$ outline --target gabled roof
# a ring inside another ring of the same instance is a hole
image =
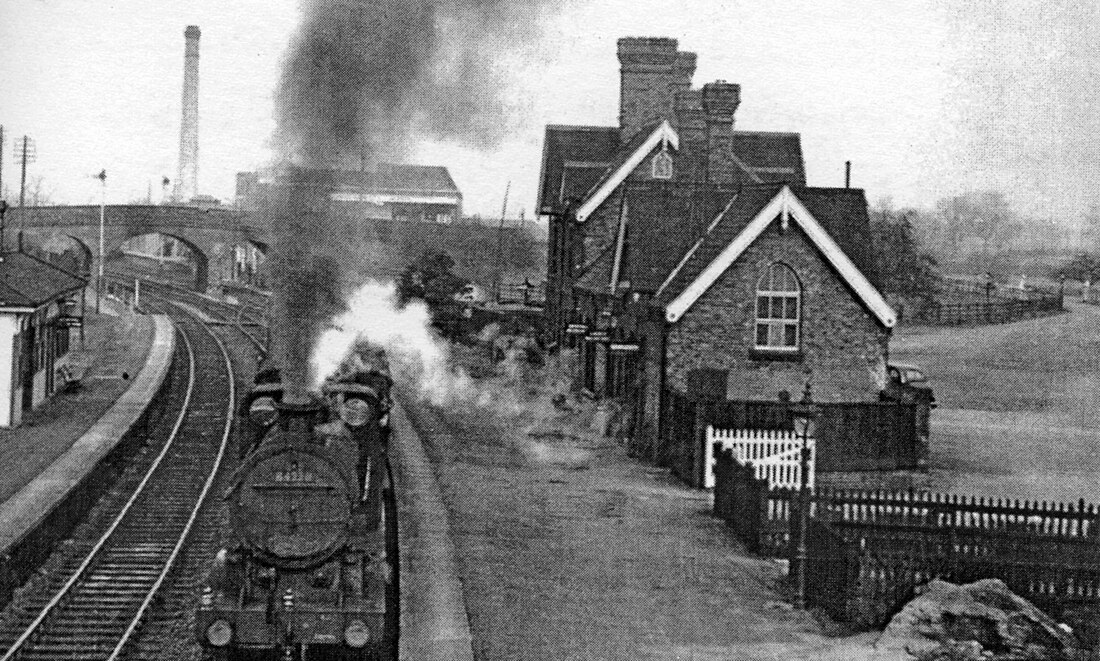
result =
[[[3,254],[3,260],[0,264],[0,307],[13,308],[36,308],[58,297],[84,287],[87,281],[72,273],[25,253],[14,252]]]
[[[652,140],[654,132],[668,122],[657,118],[640,127],[628,141],[621,143],[619,128],[613,127],[587,126],[546,126],[539,186],[539,214],[560,213],[568,203],[584,204],[576,216],[581,222],[603,202],[652,149],[645,144]],[[805,170],[799,133],[734,131],[731,145],[732,159],[737,167],[732,185],[750,185],[775,182],[805,186]],[[687,154],[682,166],[685,172],[695,164],[704,173],[707,156],[705,152]],[[669,124],[668,137],[677,136],[669,142],[678,148],[678,136]]]
[[[614,160],[620,144],[620,133],[618,127],[588,126],[568,126],[548,125],[545,133],[538,196],[538,214],[548,214],[560,211],[560,206],[571,201],[579,201],[600,178]]]
[[[582,222],[602,204],[620,184],[624,182],[631,172],[659,145],[666,144],[675,149],[679,149],[679,136],[666,119],[657,119],[643,126],[619,152],[616,160],[606,171],[585,197],[576,214],[577,221]]]
[[[863,190],[854,189],[793,189],[785,185],[778,187],[774,185],[744,189],[721,215],[669,276],[658,291],[657,298],[665,307],[667,321],[674,322],[681,318],[690,308],[761,234],[773,222],[795,222],[822,253],[825,258],[884,327],[892,327],[896,322],[896,315],[869,278],[875,278]],[[857,260],[865,265],[863,269],[856,265]]]
[[[805,186],[805,171],[799,133],[761,132],[734,131],[731,146],[734,162],[745,175],[749,183],[765,183],[780,182],[800,186]]]

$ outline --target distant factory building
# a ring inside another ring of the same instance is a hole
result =
[[[79,318],[74,315],[78,294],[86,284],[86,280],[25,253],[7,253],[0,255],[0,376],[0,427],[18,426],[24,415],[42,402],[64,385],[55,372],[55,365],[69,350],[71,330]]]
[[[343,215],[355,216],[367,221],[398,221],[449,224],[461,218],[462,208],[462,195],[445,166],[402,165],[382,163],[373,171],[337,170],[331,172],[334,188],[330,196],[335,208]],[[236,195],[238,206],[246,209],[255,208],[265,187],[271,180],[271,174],[267,171],[238,173]]]

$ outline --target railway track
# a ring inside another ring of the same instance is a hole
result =
[[[144,274],[116,267],[108,271],[107,280],[115,290],[124,289],[132,296],[136,281],[140,281],[141,291],[185,303],[189,308],[214,325],[226,325],[235,326],[261,355],[266,355],[270,339],[267,334],[269,297],[257,291],[247,290],[249,299],[232,302],[205,295],[196,291],[189,285],[152,278]]]
[[[266,355],[268,342],[266,335],[268,325],[266,308],[258,301],[234,304],[201,294],[187,286],[117,272],[110,277],[119,286],[132,292],[135,277],[140,280],[143,291],[180,302],[185,302],[194,311],[198,311],[210,324],[234,326],[261,355]],[[250,328],[258,332],[251,332]]]
[[[67,563],[68,575],[58,589],[32,594],[20,617],[0,631],[0,644],[7,649],[0,661],[23,659],[74,660],[118,660],[141,625],[193,529],[200,508],[210,490],[227,447],[235,403],[235,388],[232,364],[224,342],[194,314],[186,311],[173,322],[185,347],[188,361],[188,380],[181,409],[170,434],[132,495],[99,539],[81,556]]]

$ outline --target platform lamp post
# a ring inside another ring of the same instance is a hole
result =
[[[99,314],[101,310],[102,289],[104,284],[104,262],[105,258],[104,241],[105,209],[106,173],[105,168],[96,176],[101,182],[101,199],[99,225],[98,248],[98,263],[96,293],[96,313]]]
[[[8,208],[6,200],[0,199],[0,261],[2,261],[5,246],[4,241],[4,230],[5,226],[4,217]]]
[[[801,441],[800,456],[799,518],[798,522],[799,530],[798,543],[795,556],[797,588],[797,608],[805,610],[807,603],[807,583],[806,568],[808,557],[807,541],[811,503],[809,479],[809,469],[810,452],[809,441],[814,432],[814,422],[818,414],[818,406],[813,402],[810,384],[807,380],[801,401],[791,406],[795,434]]]

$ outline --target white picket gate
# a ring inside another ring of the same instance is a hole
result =
[[[724,449],[732,449],[735,457],[740,463],[752,463],[757,479],[767,479],[772,488],[785,487],[799,490],[801,482],[800,453],[803,441],[794,432],[788,431],[748,429],[718,429],[708,426],[705,447],[705,463],[704,488],[713,488],[715,483],[714,467],[715,461],[713,446],[719,442]],[[810,452],[808,463],[808,486],[813,489],[815,470],[815,442],[812,438],[807,441]]]

